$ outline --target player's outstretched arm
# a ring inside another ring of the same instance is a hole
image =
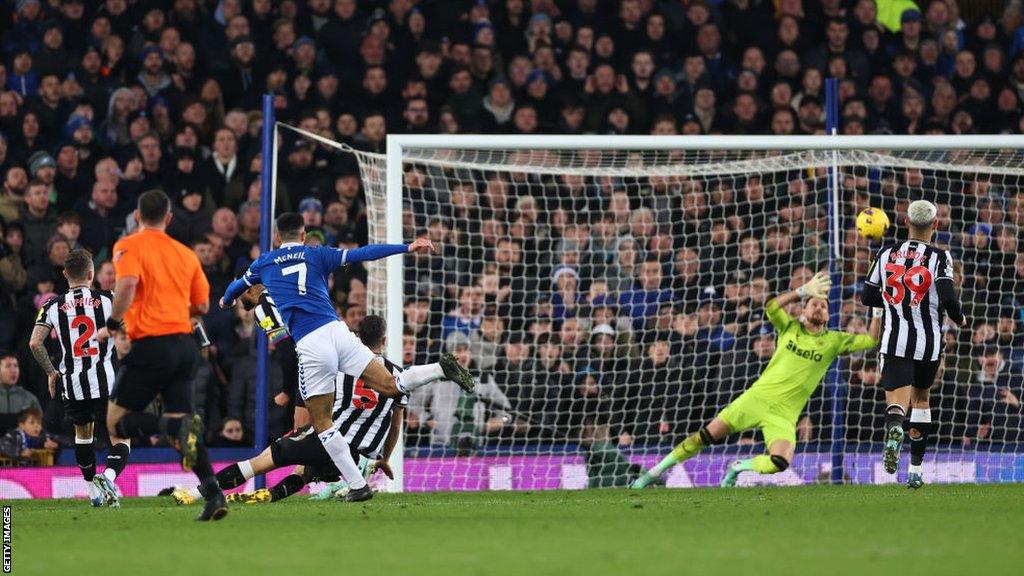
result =
[[[359,248],[343,250],[340,266],[361,262],[376,260],[399,254],[421,252],[433,252],[434,248],[432,242],[425,238],[418,238],[409,245],[401,244],[372,244]]]
[[[225,309],[232,307],[236,299],[240,297],[250,286],[243,281],[244,276],[239,278],[230,283],[227,288],[219,303],[220,308]]]
[[[827,272],[819,272],[806,283],[795,290],[778,295],[772,299],[780,307],[784,307],[805,297],[822,298],[827,298],[831,287],[831,280]]]
[[[219,302],[220,308],[225,309],[232,307],[236,299],[252,287],[262,283],[259,264],[262,260],[258,259],[252,263],[244,274],[229,284],[223,296]]]

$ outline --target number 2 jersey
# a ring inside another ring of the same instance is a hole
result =
[[[93,290],[86,288],[76,288],[46,302],[40,309],[35,322],[37,326],[46,327],[56,331],[61,350],[61,357],[55,366],[60,373],[60,387],[62,398],[75,401],[107,398],[114,379],[113,359],[114,347],[111,338],[99,343],[95,333],[105,326],[112,309],[112,298],[109,292]]]
[[[908,240],[896,245],[883,247],[877,254],[865,284],[861,300],[865,305],[884,308],[884,322],[881,337],[880,352],[885,355],[916,360],[935,361],[939,359],[943,345],[942,328],[944,317],[947,313],[957,324],[962,321],[961,307],[954,288],[952,257],[948,251],[936,248],[923,241]]]

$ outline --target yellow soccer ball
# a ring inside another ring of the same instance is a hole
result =
[[[876,208],[866,208],[859,213],[856,220],[856,230],[861,237],[873,240],[880,240],[884,235],[890,225],[890,220],[884,211]]]

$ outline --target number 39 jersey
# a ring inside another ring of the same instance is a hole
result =
[[[368,458],[378,458],[390,428],[392,412],[396,405],[396,400],[388,397],[382,397],[375,391],[366,386],[362,380],[343,373],[338,373],[338,383],[332,417],[334,424],[350,446]],[[396,376],[401,372],[401,368],[379,355],[375,361],[381,361],[390,372]],[[404,395],[397,402],[397,406],[406,406],[409,398]]]
[[[61,393],[63,399],[79,401],[106,398],[114,378],[112,360],[114,349],[113,343],[110,339],[100,342],[96,337],[96,331],[105,327],[112,310],[112,301],[110,292],[91,290],[87,288],[75,288],[65,294],[51,299],[42,306],[35,321],[35,325],[55,330],[61,350],[61,357],[55,366],[60,373]]]
[[[881,337],[880,352],[886,355],[908,359],[933,361],[938,360],[942,349],[942,329],[944,315],[936,285],[940,282],[953,282],[953,260],[948,251],[935,248],[927,243],[914,240],[909,240],[897,245],[884,247],[878,253],[866,283],[880,289],[884,306],[884,322]]]

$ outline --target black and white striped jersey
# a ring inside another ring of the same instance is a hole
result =
[[[256,305],[253,310],[257,324],[263,329],[272,344],[289,335],[275,303],[266,290],[260,294]]]
[[[396,400],[392,398],[380,396],[377,392],[369,388],[362,380],[340,372],[338,376],[339,383],[333,410],[333,421],[347,442],[360,453],[371,458],[378,458],[390,428],[392,413]],[[403,369],[379,355],[376,360],[382,361],[391,373],[397,376]],[[405,407],[408,402],[408,397],[404,395],[398,401],[398,406]]]
[[[936,248],[922,241],[909,240],[897,245],[884,247],[878,252],[866,282],[865,291],[880,292],[881,298],[876,304],[884,309],[884,321],[881,337],[880,352],[886,355],[908,359],[938,361],[942,348],[942,328],[945,314],[949,311],[940,297],[938,285],[945,282],[950,283],[942,289],[947,293],[953,292],[953,259],[948,251]],[[951,315],[959,316],[959,305]],[[865,298],[865,303],[873,305]]]
[[[65,294],[50,300],[40,308],[35,325],[56,330],[61,350],[61,358],[55,365],[61,375],[61,397],[68,400],[105,399],[114,380],[114,370],[112,362],[114,350],[113,342],[108,339],[100,343],[96,337],[97,331],[105,327],[112,310],[112,295],[108,292],[76,287]]]

